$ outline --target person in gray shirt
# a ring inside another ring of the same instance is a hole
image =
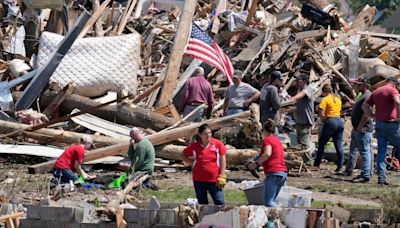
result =
[[[279,120],[279,110],[281,106],[281,101],[279,95],[279,89],[282,85],[283,78],[282,77],[281,72],[277,71],[273,71],[270,75],[269,82],[264,85],[261,90],[260,101],[260,121],[262,125],[264,124],[267,119],[271,119],[275,121],[276,124]]]
[[[314,104],[315,100],[314,93],[312,88],[309,84],[309,80],[307,75],[303,73],[296,76],[296,84],[298,92],[295,96],[290,99],[296,100],[296,109],[294,115],[296,122],[297,141],[302,147],[302,149],[307,150],[311,149],[311,133],[312,127],[314,123]],[[311,157],[308,153],[307,157]]]
[[[230,115],[242,112],[248,109],[248,106],[259,98],[260,92],[249,84],[242,82],[243,77],[242,72],[237,70],[233,74],[232,79],[234,84],[229,85],[225,95],[224,105],[223,106],[224,116]]]

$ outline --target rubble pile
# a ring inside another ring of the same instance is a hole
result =
[[[246,82],[259,89],[268,82],[271,71],[278,70],[284,75],[283,87],[280,94],[284,108],[291,109],[295,104],[288,99],[297,93],[295,77],[301,73],[307,74],[315,96],[319,97],[324,84],[330,84],[346,104],[357,97],[350,81],[361,75],[376,89],[389,77],[400,77],[400,35],[368,31],[377,13],[376,7],[367,5],[351,20],[336,7],[326,0],[304,0],[300,6],[289,0],[251,1],[228,0],[210,1],[201,0],[195,1],[139,0],[117,1],[105,0],[77,1],[0,0],[0,106],[0,139],[3,144],[21,144],[32,143],[38,146],[37,151],[20,146],[21,153],[31,155],[36,153],[43,157],[55,157],[46,152],[36,152],[45,147],[52,146],[63,147],[76,142],[85,134],[91,135],[96,148],[85,155],[85,162],[127,153],[129,144],[129,132],[132,126],[139,127],[157,148],[157,156],[164,159],[179,160],[181,152],[195,134],[201,123],[191,123],[182,118],[177,107],[181,89],[196,67],[202,66],[213,89],[217,103],[213,109],[212,118],[206,121],[212,130],[218,130],[217,136],[233,146],[228,149],[228,165],[234,166],[243,165],[258,152],[252,149],[259,147],[260,139],[259,106],[253,103],[249,111],[222,117],[221,105],[229,82],[224,74],[207,63],[183,55],[183,48],[188,38],[180,36],[191,26],[192,22],[208,34],[230,58],[235,69],[241,71]],[[280,132],[288,152],[285,156],[292,175],[309,172],[300,150],[295,148],[289,137],[295,123],[291,114],[282,115]],[[54,160],[29,166],[29,173],[45,173],[51,171]],[[121,203],[127,192],[123,192],[119,199]],[[193,20],[183,20],[183,16]]]

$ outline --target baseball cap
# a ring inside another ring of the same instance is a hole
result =
[[[283,81],[283,79],[282,75],[280,71],[273,71],[272,73],[271,71],[270,80],[271,82],[275,80],[275,79],[279,79],[279,80]]]
[[[307,75],[303,73],[298,74],[300,75],[295,76],[296,79],[303,80],[308,82],[309,79]]]
[[[239,70],[238,70],[234,71],[234,72],[232,76],[234,78],[243,78],[242,73],[243,75],[243,72]]]
[[[85,143],[91,144],[93,147],[93,142],[91,137],[87,135],[82,135],[81,137],[81,141]]]
[[[350,82],[354,83],[355,84],[367,84],[365,85],[369,84],[367,79],[365,79],[365,78],[361,76],[355,79],[350,80]]]

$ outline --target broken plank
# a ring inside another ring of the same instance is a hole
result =
[[[95,116],[91,114],[82,114],[84,115],[77,116],[72,118],[71,120],[76,123],[86,128],[96,132],[99,132],[107,136],[129,140],[130,138],[129,134],[131,129],[131,128],[108,121]],[[74,109],[72,113],[75,113],[79,111],[79,109]]]
[[[174,39],[174,43],[171,52],[170,60],[167,67],[165,79],[159,102],[159,107],[163,107],[169,105],[172,98],[172,94],[177,84],[177,79],[183,57],[186,44],[189,37],[191,25],[197,4],[197,0],[186,0],[184,3],[184,7],[181,15],[177,32]]]
[[[224,117],[217,119],[209,120],[182,127],[177,128],[162,132],[159,132],[146,137],[151,141],[153,145],[159,145],[167,143],[182,138],[189,138],[196,134],[198,128],[203,124],[208,124],[211,130],[216,130],[228,126],[235,124],[237,119],[241,119],[252,116],[251,111],[248,111]],[[129,142],[124,142],[118,144],[96,149],[87,152],[85,155],[84,161],[89,161],[97,159],[108,156],[126,154],[129,146]],[[29,173],[45,173],[51,171],[55,161],[50,161],[48,162],[42,163],[30,166],[28,169]]]
[[[84,27],[80,33],[78,37],[78,39],[81,38],[83,38],[87,33],[93,26],[103,13],[106,9],[108,5],[111,1],[112,0],[105,0],[100,6],[92,15],[89,19]]]
[[[135,6],[137,2],[137,0],[133,0],[131,4],[130,4],[126,14],[125,14],[121,20],[121,21],[118,28],[117,34],[120,35],[121,35],[127,23],[128,19],[132,13],[134,8],[135,8]]]
[[[48,104],[46,108],[42,113],[48,117],[50,119],[54,114],[54,113],[65,99],[67,95],[67,94],[71,94],[73,88],[71,83],[68,83],[62,90],[58,92],[54,99]]]

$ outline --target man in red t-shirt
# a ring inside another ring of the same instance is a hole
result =
[[[182,159],[186,165],[192,165],[192,175],[196,194],[199,204],[208,204],[207,192],[209,192],[213,200],[215,205],[224,205],[224,199],[223,188],[226,183],[226,176],[225,172],[226,166],[226,149],[222,142],[216,139],[211,137],[211,131],[208,125],[204,124],[199,129],[200,139],[190,145],[184,149]]]
[[[362,106],[363,111],[368,115],[375,118],[376,122],[375,130],[378,143],[377,168],[378,180],[378,184],[387,185],[391,184],[386,179],[386,167],[385,162],[387,150],[387,144],[389,143],[395,147],[400,149],[400,124],[399,120],[400,110],[400,97],[397,87],[398,83],[396,78],[392,77],[387,79],[387,83],[383,86],[377,89],[371,94],[369,98]],[[375,114],[372,110],[372,106],[375,106]]]
[[[70,180],[75,181],[79,178],[75,173],[76,172],[80,175],[85,179],[89,179],[92,178],[88,174],[84,172],[81,166],[83,162],[83,159],[85,154],[85,150],[92,148],[92,140],[89,136],[83,135],[80,140],[80,144],[73,145],[65,149],[65,150],[61,155],[56,161],[53,168],[53,176],[57,179],[57,183],[69,183]]]

